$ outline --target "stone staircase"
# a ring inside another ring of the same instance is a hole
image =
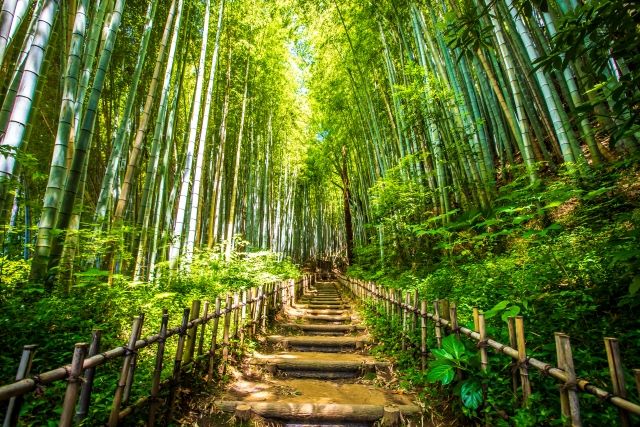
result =
[[[409,396],[375,385],[377,377],[388,375],[390,364],[367,355],[367,350],[373,344],[347,296],[343,295],[338,284],[332,281],[319,282],[286,308],[275,328],[274,335],[266,336],[259,350],[247,359],[242,371],[238,371],[223,395],[216,403],[217,409],[234,415],[234,422],[261,425],[312,427],[310,426],[386,426],[417,425],[414,420],[420,417],[420,408],[414,404]]]

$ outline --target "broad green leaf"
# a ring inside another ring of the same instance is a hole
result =
[[[464,406],[470,409],[477,409],[481,404],[483,400],[483,396],[481,384],[474,380],[470,379],[463,382],[460,391],[461,399]]]
[[[521,310],[519,306],[515,305],[510,307],[502,313],[501,318],[502,320],[506,322],[507,321],[509,317],[513,317],[518,315],[519,314]]]
[[[430,368],[425,379],[429,382],[440,382],[444,385],[449,384],[453,380],[455,373],[455,369],[450,365],[440,364]]]
[[[454,359],[459,360],[465,351],[464,345],[459,341],[456,335],[449,335],[443,339],[442,344],[443,349],[453,356]]]
[[[491,309],[484,313],[485,319],[487,319],[491,318],[495,316],[501,311],[505,309],[508,306],[509,302],[508,300],[503,300],[498,303],[493,307]]]
[[[445,349],[435,349],[430,352],[437,358],[435,359],[442,359],[451,360],[455,357]]]

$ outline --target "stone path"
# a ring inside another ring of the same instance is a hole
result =
[[[376,378],[388,375],[389,364],[367,355],[367,349],[372,343],[356,312],[352,311],[350,301],[341,292],[340,286],[334,282],[319,282],[287,309],[276,326],[277,335],[267,336],[260,349],[247,360],[243,370],[232,380],[222,398],[215,403],[222,411],[233,413],[237,422],[257,420],[256,424],[296,427],[327,426],[381,426],[417,425],[411,421],[420,413],[420,408],[413,404],[409,396],[374,385]]]

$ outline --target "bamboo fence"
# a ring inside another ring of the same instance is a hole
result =
[[[614,338],[604,338],[612,386],[612,391],[605,390],[595,385],[587,379],[576,377],[569,335],[562,333],[555,333],[555,341],[558,366],[527,356],[523,316],[508,317],[509,346],[487,337],[484,314],[477,308],[473,309],[474,330],[458,325],[457,307],[446,300],[436,300],[432,302],[433,312],[428,311],[429,303],[419,299],[417,292],[404,294],[404,301],[402,291],[383,287],[372,282],[351,278],[336,273],[339,282],[345,287],[359,300],[373,302],[380,315],[399,319],[402,329],[402,348],[406,350],[410,336],[420,336],[419,348],[421,369],[426,370],[428,353],[427,342],[429,331],[428,323],[432,323],[436,345],[440,347],[444,334],[454,334],[466,337],[477,342],[481,369],[488,369],[488,348],[512,358],[512,386],[515,393],[520,389],[522,396],[522,404],[526,406],[532,391],[529,372],[532,368],[560,382],[560,403],[561,413],[568,426],[583,426],[580,415],[579,392],[590,394],[616,407],[619,412],[621,426],[625,427],[633,425],[632,415],[640,415],[640,406],[628,399],[618,340]],[[633,376],[640,396],[640,369],[633,369]]]
[[[192,302],[191,308],[184,308],[179,327],[168,328],[169,318],[167,310],[163,310],[158,334],[141,338],[144,314],[140,314],[133,319],[130,337],[126,345],[100,352],[101,331],[93,331],[91,343],[75,343],[71,364],[35,375],[30,376],[31,366],[36,349],[35,345],[25,345],[18,366],[15,382],[0,386],[0,402],[7,401],[3,427],[12,427],[17,425],[22,404],[26,395],[55,382],[66,381],[67,385],[63,400],[59,426],[67,427],[82,422],[89,412],[96,368],[116,359],[121,359],[122,363],[109,417],[106,425],[110,427],[118,426],[121,420],[143,407],[147,407],[147,425],[167,424],[173,415],[180,385],[181,375],[186,369],[197,369],[211,382],[215,373],[224,373],[233,353],[242,346],[232,346],[232,339],[240,343],[259,332],[265,331],[268,324],[284,306],[292,304],[294,298],[310,286],[314,276],[305,274],[300,280],[287,280],[268,284],[226,295],[224,305],[218,296],[214,302],[196,300]],[[156,345],[156,352],[150,392],[129,405],[131,391],[137,367],[139,350]],[[165,362],[165,345],[167,340],[176,337],[177,341],[171,377],[162,380],[161,375]],[[159,397],[163,388],[169,392],[166,400]],[[212,327],[208,334],[206,330],[210,323]]]

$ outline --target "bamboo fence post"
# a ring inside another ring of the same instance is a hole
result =
[[[640,397],[640,369],[633,369],[634,376],[635,380],[638,397]]]
[[[522,388],[523,400],[523,405],[527,407],[529,397],[531,394],[531,387],[528,374],[528,365],[526,353],[526,342],[524,332],[524,324],[522,316],[516,316],[515,320],[518,357],[518,363],[520,374],[520,380]]]
[[[174,409],[178,386],[180,380],[183,355],[185,346],[185,342],[188,329],[187,330],[190,314],[190,308],[184,308],[183,312],[174,363],[170,385],[167,406],[168,410],[165,414],[165,423],[168,424],[172,418]]]
[[[216,297],[215,301],[214,322],[212,330],[211,338],[211,342],[209,352],[209,358],[208,373],[207,380],[212,382],[213,377],[215,362],[215,357],[217,346],[217,339],[219,324],[221,313],[221,301],[220,297]]]
[[[460,340],[460,332],[457,313],[457,308],[456,304],[451,304],[449,308],[449,317],[451,324],[450,322],[452,332],[455,333],[456,337]]]
[[[390,293],[388,289],[384,288],[383,288],[382,292],[384,303],[385,309],[385,313],[386,317],[391,317],[390,304],[390,299],[389,295]]]
[[[412,325],[412,332],[415,337],[417,326],[418,328],[418,320],[419,316],[418,312],[419,308],[419,298],[418,291],[419,290],[415,289],[413,294],[412,307],[413,312]]]
[[[131,388],[133,383],[134,376],[137,364],[137,352],[133,352],[133,354],[130,361],[130,365],[127,376],[126,384],[124,389],[122,403],[126,404],[129,400]],[[142,330],[142,324],[136,338],[136,341],[141,338]],[[144,322],[144,314],[141,314],[141,322]]]
[[[37,347],[36,345],[24,345],[15,379],[19,381],[27,377],[30,372],[35,351]],[[7,408],[3,424],[3,427],[13,427],[17,425],[22,404],[24,400],[23,394],[10,398]]]
[[[406,350],[407,348],[407,335],[408,323],[407,314],[408,312],[406,307],[401,306],[402,310],[402,345],[401,343],[402,350]],[[405,303],[408,307],[409,304],[409,292],[405,293]]]
[[[197,332],[197,326],[195,325],[187,331],[186,345],[186,350],[183,361],[184,365],[188,365],[192,361],[195,349],[196,340]],[[199,300],[192,301],[189,321],[193,321],[199,317],[201,305],[201,301]]]
[[[128,344],[125,350],[125,355],[117,387],[115,392],[111,410],[108,422],[108,427],[116,427],[119,421],[119,417],[120,407],[122,402],[125,389],[129,376],[129,370],[131,366],[131,360],[135,353],[135,344],[142,328],[143,320],[143,316],[135,316],[132,325],[132,330]]]
[[[164,354],[168,323],[168,309],[163,309],[160,328],[158,344],[156,355],[152,381],[148,419],[148,426],[155,426],[155,421],[156,413],[160,404],[159,394],[160,390],[161,373],[163,369]]]
[[[262,288],[262,295],[260,315],[260,330],[262,334],[266,333],[266,322],[267,314],[269,299],[268,294],[269,296],[269,284]]]
[[[230,294],[227,294],[225,305],[225,313],[223,327],[223,341],[222,358],[222,362],[221,373],[224,374],[229,357],[229,348],[230,336],[229,330],[230,328],[231,314],[232,298]]]
[[[441,315],[442,313],[442,318],[446,320],[450,320],[450,305],[448,300],[446,299],[442,299],[444,300],[440,300],[441,307],[440,310]]]
[[[196,361],[200,360],[203,354],[204,345],[206,329],[206,326],[208,322],[208,316],[210,301],[205,301],[203,306],[202,319],[203,319],[200,330],[197,353]]]
[[[627,395],[625,386],[624,371],[621,360],[618,339],[607,337],[604,339],[613,391],[613,394],[619,397],[626,399]],[[622,427],[627,427],[631,425],[631,421],[628,413],[623,409],[619,409],[620,420]]]
[[[262,286],[259,286],[256,290],[256,301],[254,307],[252,327],[252,335],[255,336],[258,330],[258,325],[260,321],[261,317],[261,309],[262,305],[261,304],[262,300],[263,290]]]
[[[515,317],[508,317],[508,323],[509,345],[516,350],[517,346],[516,332],[515,323]],[[513,359],[511,363],[512,371],[511,369],[512,381],[512,387],[514,394],[517,393],[518,385],[519,382],[518,379],[519,374],[517,372],[518,362]]]
[[[245,335],[245,325],[247,313],[247,291],[243,289],[242,294],[242,303],[240,311],[241,311],[240,320],[240,349],[242,350],[244,345]]]
[[[487,340],[486,333],[486,327],[484,313],[478,313],[478,324],[479,340],[478,344],[480,355],[481,363],[481,367],[482,371],[486,372],[488,368]]]
[[[86,418],[90,404],[91,396],[93,387],[93,383],[96,367],[86,368],[84,372],[84,380],[82,384],[78,407],[76,413],[75,420],[80,421]],[[98,329],[92,331],[92,337],[87,356],[89,358],[99,353],[102,331]]]
[[[426,371],[427,344],[426,342],[427,340],[427,301],[422,299],[420,308],[421,326],[421,365],[422,371]]]
[[[435,329],[435,333],[437,345],[438,348],[441,348],[442,344],[442,334],[440,318],[439,307],[439,301],[437,298],[433,303],[434,311]]]
[[[67,381],[67,385],[61,414],[59,424],[60,427],[69,427],[72,425],[77,401],[80,390],[82,378],[81,377],[84,359],[89,345],[85,343],[77,343],[75,346],[72,360]]]
[[[240,297],[238,292],[234,292],[233,297],[232,313],[233,317],[233,339],[238,341],[239,335],[239,323],[240,301]],[[235,341],[233,346],[235,350],[237,343],[237,341]]]
[[[567,425],[574,427],[582,427],[580,415],[579,402],[576,390],[576,377],[574,368],[572,352],[570,344],[569,336],[565,334],[556,332],[554,335],[555,339],[558,367],[567,373],[567,380],[560,388],[560,393],[561,411],[563,418],[567,418]]]
[[[474,326],[474,330],[475,332],[479,332],[479,321],[478,319],[479,315],[479,311],[478,307],[473,307],[472,315],[473,317]]]

